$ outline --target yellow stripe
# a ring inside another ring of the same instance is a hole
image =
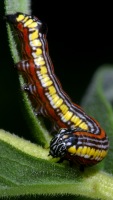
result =
[[[40,69],[41,74],[46,74],[47,73],[47,69],[46,66],[42,66]],[[45,61],[43,60],[42,59],[41,64],[45,64]]]
[[[91,151],[89,153],[90,156],[93,156],[95,153],[95,149],[93,148],[91,148]]]
[[[42,52],[41,48],[37,48],[35,53],[36,53],[37,56],[39,56],[43,53]]]
[[[43,84],[45,88],[46,87],[47,87],[53,84],[53,82],[51,80]]]
[[[45,63],[44,59],[40,56],[40,57],[34,59],[35,64],[38,66],[38,65],[41,66],[39,65],[44,65]],[[46,68],[46,67],[45,66],[45,68]],[[43,72],[42,71],[42,73],[43,73]]]
[[[54,104],[59,100],[59,96],[56,94],[52,96],[53,99],[52,100]]]
[[[82,154],[85,154],[83,155],[87,154],[87,146],[84,146],[82,150]]]
[[[36,30],[32,33],[30,33],[29,38],[31,40],[35,40],[35,41],[36,44],[41,44],[40,40],[39,39],[36,38],[38,38],[39,34],[38,30]],[[37,40],[36,40],[34,39],[38,39]],[[42,45],[40,45],[40,46],[41,46]]]
[[[28,28],[34,28],[38,26],[38,22],[34,22],[29,25],[28,24]]]
[[[60,107],[61,110],[64,115],[68,110],[68,107],[64,104],[63,103]]]
[[[69,111],[68,110],[64,116],[63,114],[63,118],[67,121],[72,117],[73,113]]]
[[[84,130],[88,130],[88,127],[86,123],[84,122],[82,122],[79,126],[80,128]]]
[[[25,23],[29,18],[27,15],[23,20],[23,23]]]
[[[59,108],[60,106],[63,102],[62,98],[58,98],[60,99],[56,102],[56,105],[55,103],[56,108]]]
[[[70,146],[72,147],[68,148],[68,152],[72,154],[76,154],[76,147],[74,146]]]
[[[34,21],[31,19],[30,19],[28,20],[24,23],[24,27],[25,25],[26,27]]]
[[[18,22],[23,20],[25,16],[21,14],[16,18],[17,22]]]
[[[98,148],[95,152],[94,157],[93,155],[94,158],[98,156],[99,152]]]
[[[56,90],[54,86],[51,86],[48,88],[49,92],[49,93],[51,96],[56,93]]]
[[[76,152],[77,155],[80,155],[82,152],[83,147],[79,147]]]

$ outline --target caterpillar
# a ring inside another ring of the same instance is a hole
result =
[[[54,124],[54,130],[59,132],[53,138],[50,143],[50,150],[49,154],[53,157],[58,157],[71,161],[80,165],[81,166],[87,166],[96,164],[102,160],[106,156],[108,151],[109,145],[108,139],[104,130],[100,126],[98,122],[94,119],[86,114],[81,107],[72,102],[69,96],[64,92],[60,83],[58,79],[55,74],[53,64],[49,55],[48,44],[46,37],[47,32],[47,28],[37,17],[17,12],[19,13],[7,15],[6,18],[9,23],[13,24],[18,34],[21,43],[22,55],[22,60],[15,65],[16,67],[22,74],[26,80],[26,85],[24,88],[27,92],[34,106],[37,113],[42,115],[50,119]]]

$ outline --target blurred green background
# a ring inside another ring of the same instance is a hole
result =
[[[105,14],[105,10],[97,6],[99,5],[87,5],[82,3],[68,2],[62,5],[57,1],[53,1],[53,3],[46,3],[42,1],[32,0],[32,14],[36,16],[41,20],[47,24],[48,28],[48,33],[47,37],[49,45],[49,49],[52,60],[55,68],[55,72],[60,80],[65,91],[69,94],[73,101],[79,104],[81,99],[84,94],[87,87],[90,83],[92,77],[97,68],[103,64],[113,64],[113,50],[112,27],[111,22],[112,16],[112,12]],[[22,100],[19,95],[20,91],[18,80],[18,76],[17,71],[13,68],[14,63],[9,50],[8,41],[6,30],[6,23],[3,19],[4,13],[4,1],[0,1],[0,60],[1,58],[0,70],[0,128],[4,129],[29,139],[33,140],[32,136],[29,133],[25,119],[22,113]]]

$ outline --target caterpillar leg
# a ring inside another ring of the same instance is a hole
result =
[[[25,80],[26,83],[27,84],[23,86],[22,90],[26,92],[27,92],[29,98],[34,109],[34,112],[36,116],[41,115],[45,116],[46,114],[46,112],[43,106],[43,104],[40,99],[38,93],[37,88],[35,84],[35,80],[32,78],[36,76],[36,68],[34,62],[31,60],[23,60],[21,61],[16,64],[15,63],[15,68],[22,73],[25,77],[25,79],[26,79],[27,76],[27,80]]]
[[[40,100],[37,92],[36,87],[35,85],[30,84],[25,86],[24,87],[24,91],[26,91],[28,95],[30,100],[31,100],[34,110],[35,115],[38,116],[39,115],[43,115],[43,116],[47,115],[45,109],[44,110],[43,104]]]
[[[34,109],[35,115],[42,114],[39,112],[41,105],[41,103],[38,96],[38,93],[37,93],[35,85],[29,84],[28,85],[24,85],[22,89],[24,91],[28,94],[28,96],[31,101],[32,105]]]
[[[26,82],[30,84],[33,84],[33,86],[35,82],[33,78],[34,77],[36,76],[36,68],[34,63],[33,60],[23,60],[21,61],[17,63],[16,63],[14,67],[19,71],[21,72],[25,79],[27,78]]]

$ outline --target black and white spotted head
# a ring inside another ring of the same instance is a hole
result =
[[[55,158],[56,157],[60,157],[60,158],[65,156],[67,152],[67,149],[71,146],[72,146],[74,142],[75,145],[75,141],[77,144],[78,139],[76,135],[72,135],[74,134],[72,133],[76,131],[72,129],[73,130],[69,129],[61,129],[58,134],[56,134],[53,138],[50,143],[50,150],[49,154],[53,157]]]

